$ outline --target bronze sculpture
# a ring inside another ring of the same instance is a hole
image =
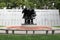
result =
[[[34,10],[35,9],[30,9],[26,8],[24,9],[23,9],[22,13],[24,13],[23,17],[25,20],[25,24],[34,24],[33,21],[33,19],[35,19],[36,14]]]

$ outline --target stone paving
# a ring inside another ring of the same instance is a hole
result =
[[[55,29],[53,30],[57,29],[60,29],[60,28],[53,27],[43,26],[45,27],[41,26],[33,27],[29,27],[17,26],[10,26],[6,27],[0,27],[0,29],[11,29],[24,30],[50,30]],[[15,31],[15,34],[26,34],[26,31]],[[45,34],[47,32],[45,31],[35,31],[35,34]],[[0,30],[0,33],[7,33],[3,30]],[[60,30],[56,30],[55,33],[60,33]],[[28,31],[28,34],[32,34],[32,31]],[[12,33],[12,31],[9,31],[9,33]],[[51,34],[51,31],[49,31],[49,34]]]

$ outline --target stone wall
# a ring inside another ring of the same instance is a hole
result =
[[[41,9],[42,10],[37,9],[35,10],[37,15],[35,19],[34,18],[34,23],[38,24],[37,25],[50,26],[60,26],[60,21],[59,10],[55,9],[45,9],[47,10],[43,9],[45,10]],[[22,18],[23,14],[22,13],[22,9],[0,9],[0,25],[7,26],[19,26],[24,23],[24,19]]]

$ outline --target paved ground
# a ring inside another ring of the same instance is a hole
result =
[[[33,26],[26,25],[28,26],[9,26],[5,28],[12,29],[14,29],[12,28],[19,30],[51,30],[53,28],[46,26],[37,26],[31,25]]]
[[[24,27],[20,26],[11,26],[7,27],[0,27],[0,29],[12,29],[25,30],[49,30],[56,29],[60,29],[60,28],[53,27],[43,26],[31,27],[26,27],[22,26]],[[18,34],[26,34],[26,31],[16,31],[13,33]],[[47,32],[45,31],[35,31],[35,34],[45,34]],[[6,33],[5,30],[0,30],[0,33]],[[28,34],[32,34],[34,32],[32,31],[28,31]],[[60,30],[56,30],[55,33],[60,33]],[[12,31],[9,31],[9,33],[12,33]],[[49,34],[51,34],[51,31],[49,31]]]

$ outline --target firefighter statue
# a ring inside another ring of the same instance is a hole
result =
[[[25,23],[23,24],[34,24],[33,21],[33,19],[35,19],[36,14],[34,10],[35,9],[24,8],[22,12],[23,14],[23,18],[25,19]]]

